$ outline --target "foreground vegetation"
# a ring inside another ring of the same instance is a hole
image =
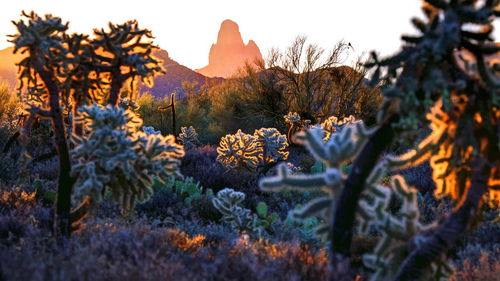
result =
[[[374,52],[364,69],[335,68],[336,59],[345,46],[341,42],[319,67],[312,61],[296,64],[286,60],[304,50],[314,59],[322,53],[314,46],[304,47],[305,41],[299,37],[285,54],[273,52],[267,69],[246,69],[246,75],[206,88],[185,84],[192,91],[184,101],[156,101],[146,94],[137,96],[135,79],[148,83],[163,70],[152,55],[151,33],[132,21],[95,31],[94,37],[66,33],[67,27],[59,18],[26,13],[27,21],[15,22],[18,32],[11,38],[17,50],[27,54],[20,65],[20,101],[5,87],[1,88],[2,127],[0,137],[3,149],[0,161],[0,279],[13,280],[106,279],[154,280],[167,276],[182,280],[290,280],[441,280],[495,280],[499,271],[499,135],[500,113],[496,68],[484,58],[500,51],[490,37],[499,1],[425,1],[423,7],[428,21],[414,20],[419,36],[404,36],[405,47],[392,58],[379,59]],[[366,69],[374,68],[370,85],[365,85]],[[480,26],[473,32],[464,27],[467,23]],[[368,109],[381,107],[377,115],[367,113]],[[428,124],[431,130],[418,129]]]

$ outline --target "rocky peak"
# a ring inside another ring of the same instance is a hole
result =
[[[209,56],[209,65],[195,71],[209,77],[222,77],[226,78],[235,74],[235,72],[247,62],[252,63],[256,60],[262,60],[262,56],[256,43],[252,40],[249,41],[247,45],[244,44],[237,23],[231,20],[225,20],[222,23],[218,33],[217,42],[211,46]]]
[[[220,29],[218,33],[217,41],[216,45],[223,46],[243,46],[244,44],[241,34],[239,30],[239,26],[234,21],[230,20],[226,20],[222,22]]]

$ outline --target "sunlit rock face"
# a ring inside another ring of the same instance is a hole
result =
[[[10,47],[0,51],[0,83],[3,83],[7,82],[12,89],[17,85],[17,68],[16,63],[20,61],[24,57],[18,52],[17,54],[13,54],[14,47]]]
[[[246,61],[254,64],[255,60],[262,60],[262,56],[258,47],[255,42],[251,40],[245,45],[241,36],[238,25],[234,21],[226,20],[222,22],[218,35],[217,43],[212,45],[209,54],[209,65],[195,71],[209,77],[222,77],[226,78],[234,75],[237,70],[244,65]]]

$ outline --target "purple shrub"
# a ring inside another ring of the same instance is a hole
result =
[[[16,219],[12,217],[8,216],[0,216],[0,244],[4,244],[9,245],[18,242],[21,237],[25,234],[26,230],[26,226],[21,223]]]
[[[216,160],[217,156],[216,146],[204,145],[206,146],[197,147],[187,151],[183,159],[182,157],[181,173],[185,176],[193,178],[196,183],[198,180],[205,189],[211,188],[215,193],[224,188],[230,187],[246,193],[249,191],[257,191],[257,182],[256,175],[250,172],[229,170],[226,168]]]
[[[172,280],[324,280],[327,270],[325,252],[312,250],[306,245],[297,243],[283,243],[273,244],[263,241],[241,238],[219,226],[207,226],[204,231],[217,234],[211,237],[195,234],[190,235],[176,229],[152,228],[138,221],[131,226],[115,220],[95,220],[79,233],[63,243],[57,243],[51,239],[47,240],[41,236],[25,237],[21,252],[14,247],[0,246],[0,269],[5,280],[163,280],[167,277]]]

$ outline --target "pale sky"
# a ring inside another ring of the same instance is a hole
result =
[[[14,33],[15,29],[10,20],[18,20],[22,9],[40,14],[50,13],[70,22],[70,32],[91,33],[93,28],[106,27],[108,22],[121,23],[130,19],[137,19],[141,27],[151,29],[156,38],[154,42],[168,51],[171,58],[193,69],[205,66],[208,62],[208,55],[211,44],[215,43],[221,22],[226,19],[230,19],[238,23],[244,42],[247,43],[250,39],[256,42],[265,57],[271,47],[284,49],[298,35],[307,35],[310,42],[327,49],[341,39],[348,41],[354,46],[355,56],[367,51],[376,50],[383,54],[392,54],[400,48],[400,34],[415,32],[409,21],[412,16],[421,16],[419,0],[328,0],[253,0],[249,1],[229,0],[134,0],[83,0],[79,1],[65,0],[2,0],[0,11],[0,49],[10,46],[5,35]]]

